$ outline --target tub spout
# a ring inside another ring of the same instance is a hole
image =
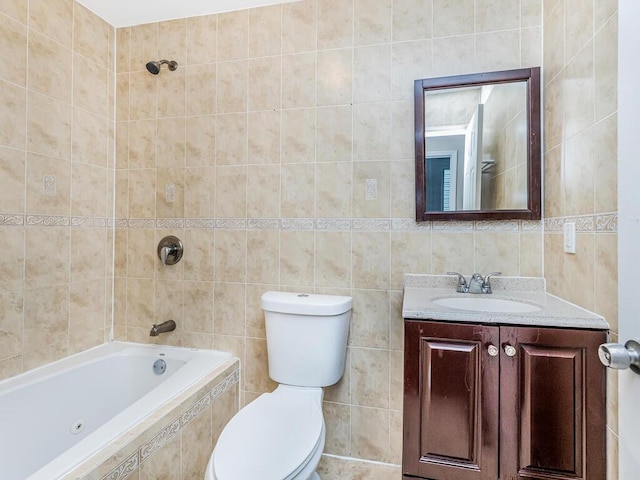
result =
[[[173,331],[176,329],[176,322],[173,320],[169,320],[159,324],[154,324],[150,332],[150,336],[157,336],[161,333],[165,333]]]

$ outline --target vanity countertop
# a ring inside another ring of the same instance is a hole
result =
[[[451,276],[406,274],[404,278],[403,318],[408,319],[440,320],[444,321],[495,324],[507,324],[529,326],[575,328],[607,330],[609,326],[603,317],[545,292],[544,278],[524,277],[492,277],[491,281],[493,294],[472,294],[456,292],[457,279]],[[519,313],[466,310],[438,305],[434,302],[443,299],[462,297],[480,297],[499,300],[508,300],[536,306],[539,310],[531,312]]]

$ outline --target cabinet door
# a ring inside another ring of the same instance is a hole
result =
[[[495,480],[498,476],[498,448],[499,356],[492,356],[487,352],[490,345],[499,346],[499,327],[415,321],[406,320],[405,325],[404,431],[403,474],[438,480]]]
[[[541,328],[501,327],[500,392],[501,412],[500,435],[500,480],[530,479],[577,480],[600,480],[605,478],[605,372],[598,359],[597,350],[599,344],[606,341],[606,333],[593,331]],[[514,356],[508,356],[504,350],[509,344],[515,348]]]

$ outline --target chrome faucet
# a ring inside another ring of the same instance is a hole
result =
[[[456,272],[447,272],[447,275],[452,275],[457,276],[458,280],[456,291],[459,293],[486,294],[491,294],[492,290],[490,280],[491,276],[501,275],[501,272],[493,272],[488,274],[484,277],[478,273],[474,273],[469,280],[469,282],[467,282],[464,276]]]
[[[169,320],[158,324],[154,324],[150,332],[150,336],[157,336],[161,333],[165,333],[173,331],[176,329],[176,322],[173,320]]]

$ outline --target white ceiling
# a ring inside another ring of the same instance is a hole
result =
[[[79,0],[77,1],[98,15],[114,27],[122,27],[186,17],[197,16],[281,3],[287,3],[298,0]]]

